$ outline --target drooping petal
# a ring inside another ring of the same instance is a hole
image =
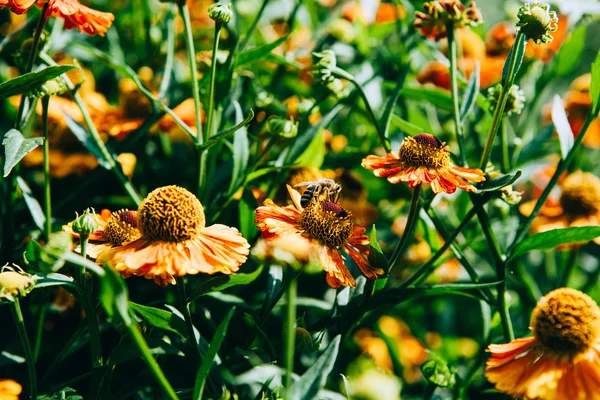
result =
[[[263,238],[270,239],[283,236],[284,235],[295,234],[302,230],[299,224],[300,213],[295,207],[291,206],[281,207],[274,204],[272,200],[267,199],[262,207],[258,207],[255,211],[256,217],[254,221],[259,229],[262,233]]]
[[[212,274],[218,272],[230,274],[238,270],[240,265],[246,262],[250,246],[246,240],[237,229],[220,224],[216,224],[209,227],[203,228],[197,237],[190,242],[190,252],[196,251],[205,259],[202,265],[193,264],[193,271],[187,271],[187,273],[193,273],[200,272]]]
[[[346,286],[357,287],[354,279],[348,270],[341,255],[337,249],[332,249],[325,246],[320,246],[318,252],[319,261],[327,274],[326,279],[327,282],[332,288],[336,289],[342,286]]]
[[[358,250],[354,246],[347,244],[344,248],[346,251],[355,262],[359,268],[362,274],[368,279],[377,279],[378,275],[382,275],[384,272],[381,268],[377,268],[370,265],[368,258],[368,253],[363,252]]]
[[[111,13],[101,12],[90,8],[81,4],[76,0],[50,0],[50,5],[45,17],[53,16],[63,18],[65,22],[64,27],[68,29],[78,28],[80,32],[85,32],[91,35],[99,34],[103,36],[114,20],[114,15]],[[45,0],[40,0],[39,3],[41,3]]]
[[[10,7],[11,12],[17,14],[22,14],[28,11],[36,2],[36,0],[0,0],[0,8]]]

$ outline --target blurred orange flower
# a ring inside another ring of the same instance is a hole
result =
[[[431,134],[423,133],[412,137],[406,137],[397,153],[391,152],[383,157],[370,155],[363,159],[362,166],[367,169],[372,170],[376,176],[387,178],[390,183],[396,184],[400,182],[407,182],[411,189],[422,183],[429,183],[434,193],[446,192],[450,194],[455,192],[457,188],[476,193],[476,188],[464,180],[465,179],[475,182],[481,182],[485,180],[484,173],[478,169],[465,168],[454,165],[450,159],[450,149],[446,144]]]
[[[487,350],[493,355],[487,362],[485,374],[488,380],[495,385],[495,389],[515,397],[540,400],[596,400],[600,399],[600,310],[594,300],[582,292],[573,289],[561,288],[553,291],[541,298],[532,314],[530,323],[534,336],[530,338],[520,338],[506,344],[491,344]]]
[[[85,32],[91,35],[99,34],[103,36],[114,20],[114,15],[111,13],[101,12],[82,5],[77,0],[0,0],[0,7],[6,7],[16,14],[22,14],[26,12],[36,3],[39,7],[43,6],[47,1],[50,3],[47,11],[45,15],[46,19],[52,16],[64,19],[64,27],[68,29],[78,28],[80,32]]]
[[[15,381],[11,379],[0,379],[0,400],[19,400],[19,396],[22,392],[22,388],[20,384]]]

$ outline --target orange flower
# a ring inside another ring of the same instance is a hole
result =
[[[531,316],[531,326],[534,336],[530,338],[519,338],[507,344],[490,345],[488,349],[492,354],[486,365],[486,377],[497,389],[514,397],[524,397],[528,399],[551,400],[565,399],[574,400],[600,400],[600,308],[588,295],[574,289],[562,288],[553,291],[541,298]]]
[[[185,124],[189,126],[192,131],[196,132],[195,110],[195,106],[193,98],[188,98],[176,106],[173,110],[174,114],[182,120]],[[166,115],[158,121],[158,126],[161,131],[172,134],[182,131],[170,115]],[[201,107],[200,114],[201,122],[205,121],[204,111]],[[185,137],[190,138],[186,133]]]
[[[107,29],[111,26],[115,16],[111,13],[102,12],[92,9],[81,4],[76,0],[48,0],[50,4],[45,15],[46,19],[52,16],[58,17],[64,19],[64,27],[68,29],[78,28],[80,32],[85,32],[91,35],[99,34],[103,37]],[[25,13],[35,4],[41,7],[47,0],[0,0],[0,7],[9,7],[13,13],[20,14]]]
[[[86,256],[95,260],[103,252],[111,248],[122,245],[137,239],[141,236],[137,226],[137,212],[125,209],[117,211],[111,213],[109,209],[103,209],[98,217],[99,225],[96,231],[91,233],[88,238],[90,242],[86,250]],[[79,234],[73,231],[71,223],[63,226],[62,230],[68,233],[75,238],[80,238]]]
[[[0,379],[0,400],[19,400],[19,396],[22,392],[22,388],[20,384],[15,381],[11,379]]]
[[[371,266],[368,261],[369,247],[369,239],[365,234],[365,227],[354,225],[352,218],[352,214],[342,208],[325,189],[321,195],[313,196],[304,208],[301,204],[301,194],[288,185],[288,189],[293,205],[284,207],[277,206],[271,199],[267,199],[262,206],[257,208],[255,212],[257,216],[255,222],[262,233],[263,238],[270,240],[285,236],[292,235],[302,238],[316,254],[323,268],[327,272],[326,281],[333,289],[342,286],[356,286],[355,280],[348,270],[340,252],[342,248],[355,262],[364,276],[370,279],[377,279],[377,274],[382,274],[383,270]]]
[[[451,194],[458,188],[472,192],[476,192],[476,188],[464,180],[465,179],[475,182],[480,182],[485,180],[482,170],[459,167],[453,164],[450,159],[450,149],[446,144],[431,134],[424,133],[411,137],[406,137],[397,153],[392,152],[383,157],[370,155],[362,160],[362,166],[373,171],[377,177],[386,177],[390,183],[407,182],[411,189],[422,183],[429,183],[434,193],[445,192]]]
[[[203,206],[193,194],[179,186],[166,186],[154,190],[143,200],[137,211],[137,227],[141,234],[140,238],[124,245],[104,252],[98,256],[98,262],[108,263],[125,277],[134,275],[152,279],[160,286],[164,286],[168,283],[175,283],[174,277],[200,273],[214,274],[218,272],[229,274],[235,273],[246,260],[249,253],[249,244],[241,235],[237,229],[218,224],[207,227]]]
[[[485,36],[485,45],[487,54],[493,56],[498,56],[507,55],[515,40],[517,31],[515,25],[510,22],[502,21],[492,26]]]
[[[397,20],[403,20],[406,16],[406,10],[400,3],[396,8],[393,3],[380,3],[379,7],[376,14],[375,21],[377,23],[388,23],[393,22]]]
[[[531,228],[532,233],[542,232],[562,228],[582,226],[600,226],[600,179],[592,174],[587,172],[578,171],[568,175],[560,185],[561,193],[558,202],[550,199],[542,206],[539,216],[533,221]],[[533,200],[520,205],[519,210],[524,216],[530,216],[538,200]],[[560,246],[559,249],[567,249],[578,245]],[[593,241],[600,245],[600,236]]]
[[[569,123],[575,137],[579,136],[591,107],[591,97],[590,92],[591,74],[587,73],[577,78],[571,83],[569,92],[565,95],[564,102],[564,107],[568,117]],[[600,118],[596,118],[591,123],[583,140],[583,144],[588,147],[596,149],[600,149]]]

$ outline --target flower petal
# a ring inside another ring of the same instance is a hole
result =
[[[330,287],[336,289],[342,286],[346,286],[357,287],[354,279],[348,270],[341,255],[337,249],[332,249],[325,246],[320,246],[318,252],[319,261],[320,261],[324,269],[327,273],[326,280]]]

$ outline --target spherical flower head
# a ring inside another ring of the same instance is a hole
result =
[[[560,198],[560,204],[567,213],[574,215],[591,215],[600,212],[600,179],[591,173],[578,171],[571,174],[562,182],[561,186],[562,192]]]
[[[509,90],[504,111],[507,115],[516,114],[520,114],[525,106],[525,96],[523,90],[520,89],[518,85],[512,85]],[[503,87],[499,82],[497,85],[493,86],[488,89],[488,98],[490,105],[490,111],[494,111],[496,108],[500,99]]]
[[[314,52],[313,55],[315,64],[313,73],[317,79],[324,83],[332,82],[335,78],[333,71],[336,67],[337,62],[335,53],[331,50],[324,50],[320,53]]]
[[[427,2],[423,4],[423,12],[419,11],[415,12],[415,20],[414,24],[415,28],[420,29],[422,35],[426,37],[437,41],[447,36],[446,27],[449,23],[455,28],[475,26],[483,21],[481,13],[477,7],[475,2],[472,0],[466,8],[460,0],[437,0],[435,1]]]
[[[7,264],[1,269],[0,276],[0,302],[5,301],[14,302],[17,298],[25,296],[33,290],[36,282],[39,278],[38,276],[29,274],[25,272],[19,267],[16,265],[11,266]]]
[[[87,208],[80,217],[76,212],[76,219],[72,223],[72,230],[76,233],[80,235],[87,236],[98,229],[100,222],[93,208]]]
[[[352,215],[337,204],[329,201],[318,201],[315,197],[301,213],[300,224],[307,234],[321,242],[324,245],[331,248],[337,248],[344,245],[347,241],[351,234],[353,225],[352,220]]]
[[[141,236],[140,232],[137,228],[137,212],[130,210],[124,209],[112,213],[104,228],[104,238],[113,245],[120,246],[124,243],[136,240]]]
[[[137,214],[137,227],[142,235],[150,240],[173,242],[180,242],[194,238],[205,225],[205,217],[202,205],[196,197],[186,189],[174,185],[159,188],[150,193],[140,204]]]
[[[519,9],[517,27],[518,25],[527,38],[532,40],[536,43],[547,43],[551,42],[553,38],[548,32],[555,32],[558,28],[558,18],[556,12],[550,10],[550,6],[547,4],[541,4],[537,2],[532,3],[526,3]]]
[[[229,3],[226,7],[223,3],[218,2],[211,5],[208,9],[208,13],[209,17],[215,21],[215,22],[223,24],[223,23],[227,23],[232,19],[233,13],[231,10],[231,6]]]
[[[547,351],[555,354],[573,357],[586,352],[599,338],[600,328],[600,309],[594,301],[587,295],[575,289],[562,288],[552,291],[540,299],[531,316],[531,326],[536,338]]]

